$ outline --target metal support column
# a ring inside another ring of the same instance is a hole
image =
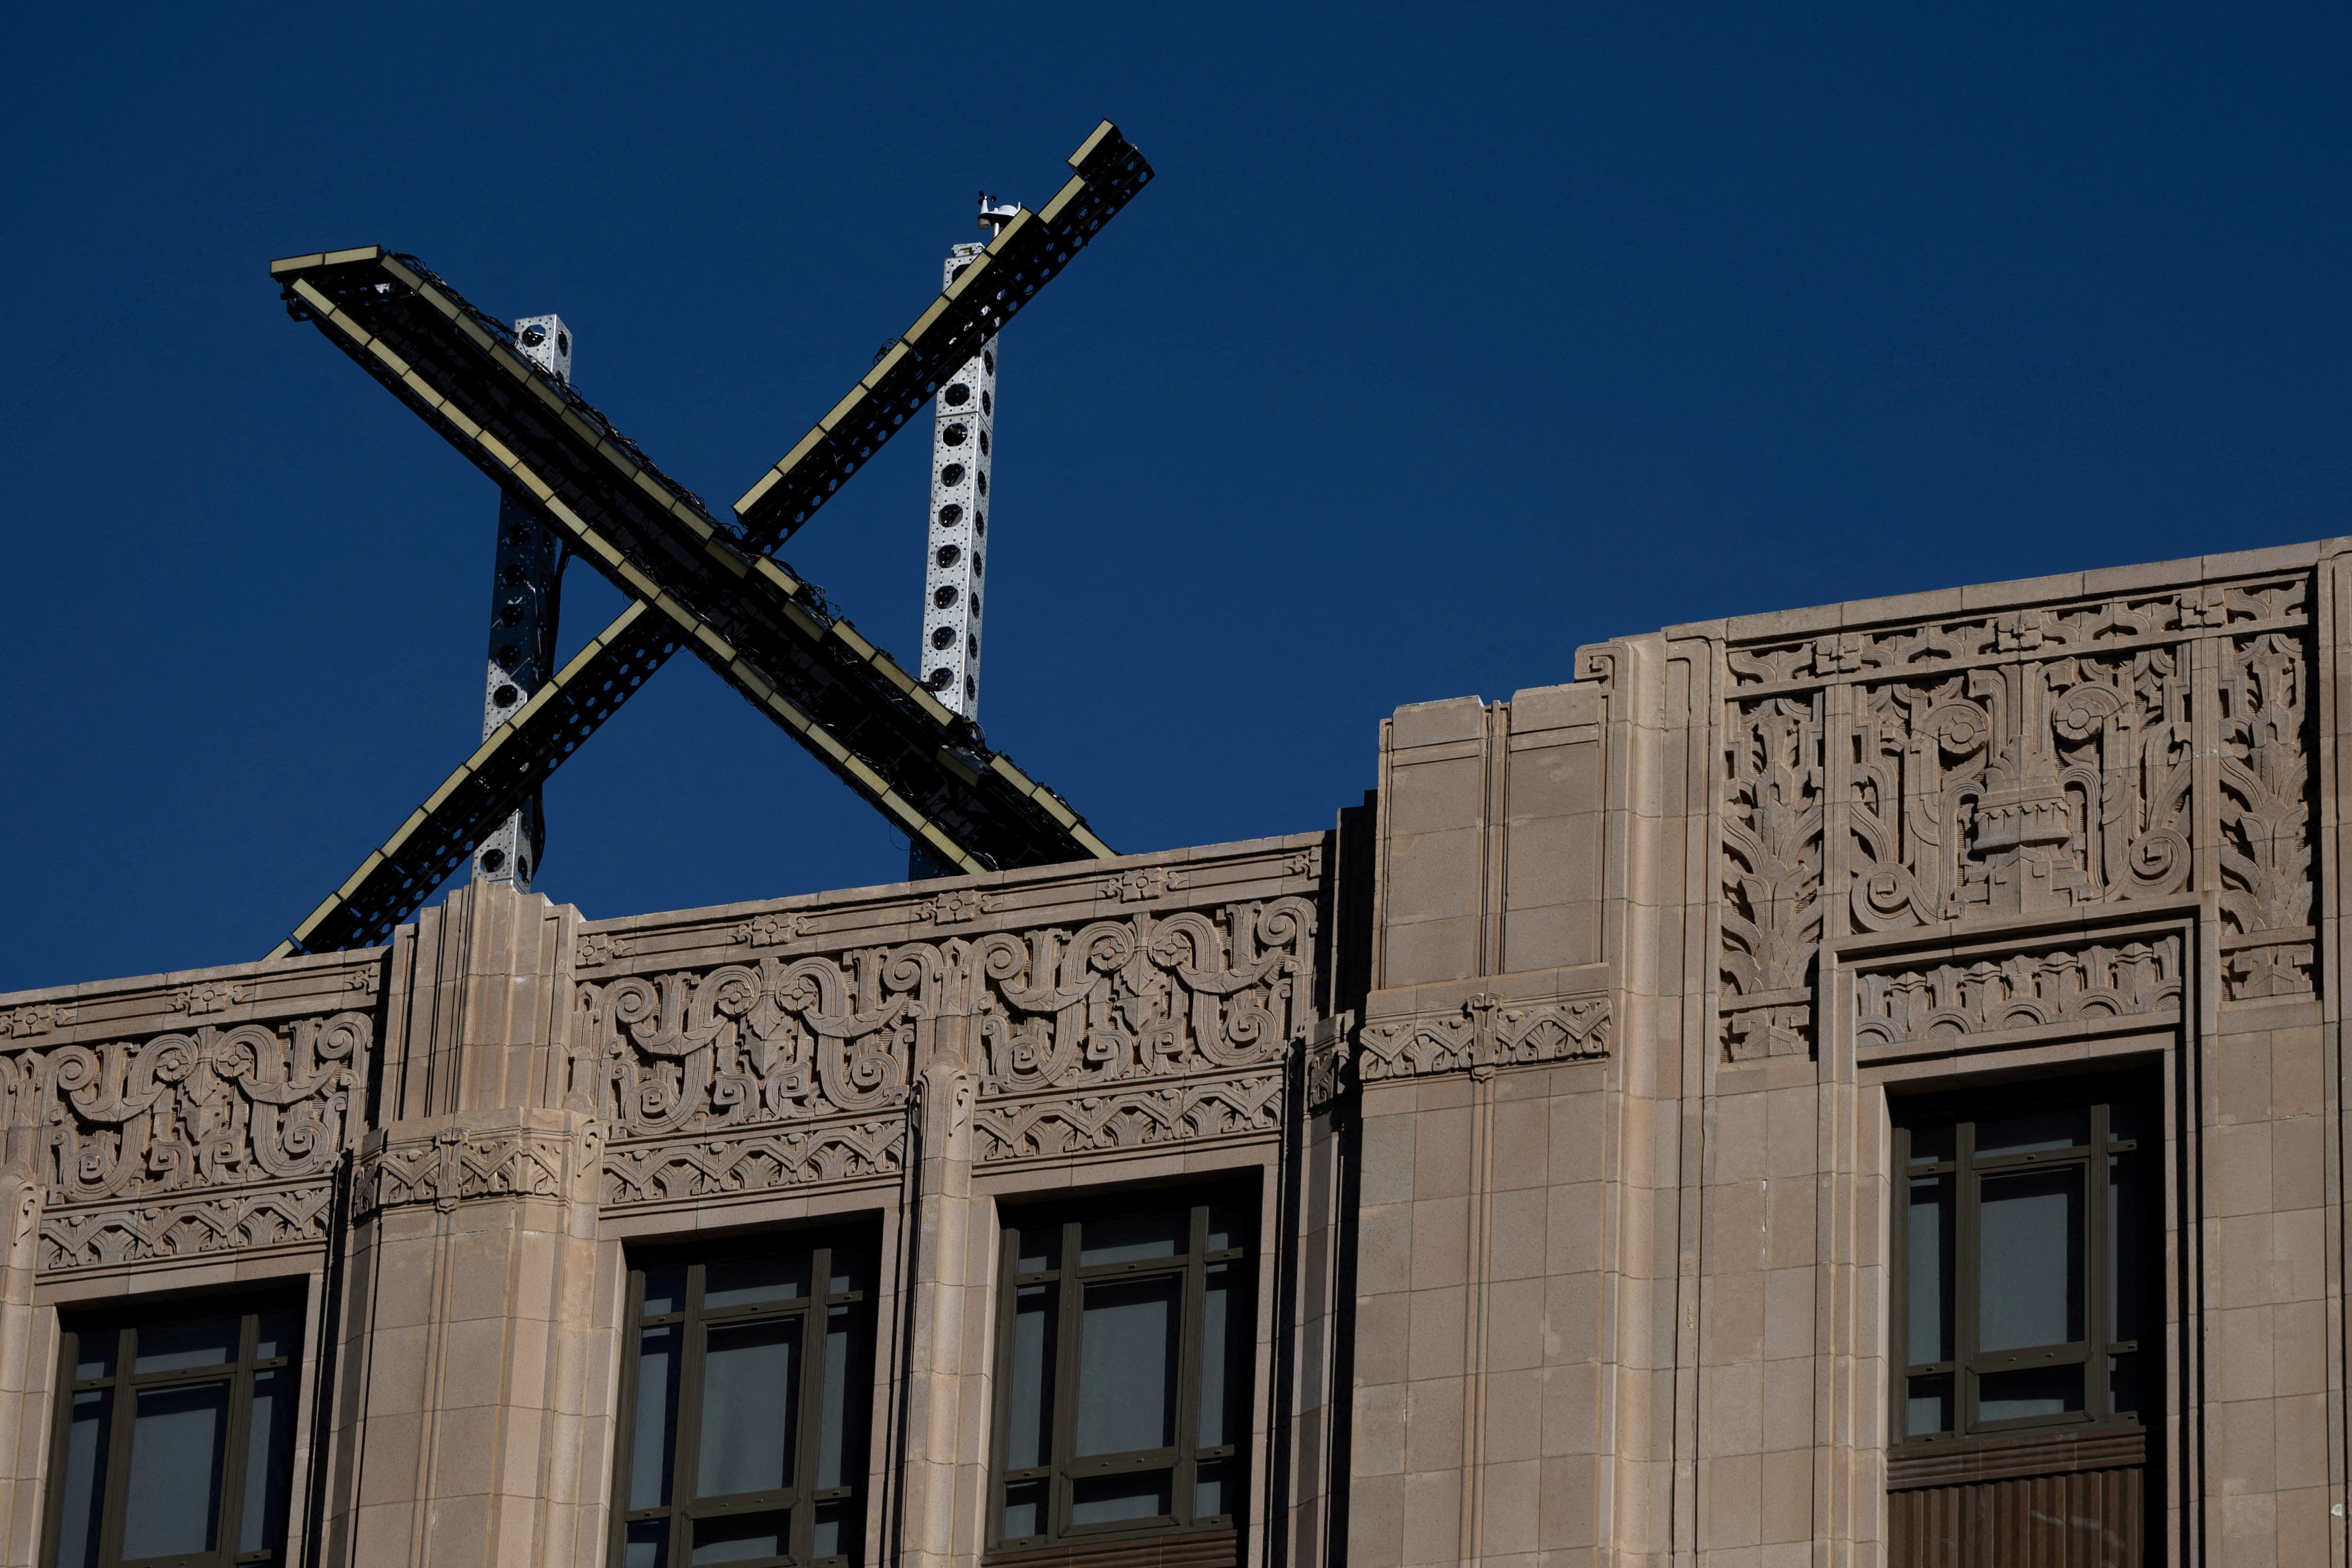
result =
[[[560,542],[511,491],[502,491],[499,515],[482,730],[485,738],[513,715],[553,670],[563,554]],[[473,880],[508,884],[527,893],[542,858],[545,830],[541,797],[535,790],[529,801],[476,845],[472,859]],[[559,316],[548,315],[516,321],[516,345],[542,370],[568,384],[572,359],[572,338]]]
[[[922,666],[925,680],[942,704],[977,723],[982,629],[983,588],[999,338],[992,334],[975,355],[941,384],[936,398],[924,591]],[[1021,212],[1018,203],[999,203],[983,191],[979,197],[979,226],[993,236]],[[919,880],[952,872],[919,841],[910,845],[909,879]],[[944,263],[942,287],[947,286],[986,248],[984,243],[954,245]]]

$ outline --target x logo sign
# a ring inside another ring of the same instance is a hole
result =
[[[718,521],[699,498],[670,479],[593,406],[517,350],[510,332],[414,258],[374,247],[292,258],[271,265],[287,303],[500,484],[633,602],[496,731],[269,957],[380,943],[678,647],[687,647],[852,788],[946,864],[971,872],[1112,855],[1062,798],[987,748],[978,730],[836,615],[821,592],[772,555],[1151,179],[1152,169],[1108,121],[1068,159],[1074,175],[1042,210],[1019,213],[813,429]]]

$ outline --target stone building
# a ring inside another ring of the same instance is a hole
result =
[[[2344,1243],[2336,736],[2352,541],[1688,625],[1579,649],[1563,685],[1401,708],[1380,730],[1376,791],[1319,832],[1085,864],[606,921],[488,883],[457,891],[384,947],[0,997],[8,1249],[0,1276],[0,1554],[34,1563],[1130,1565],[2322,1563],[2347,1558]]]

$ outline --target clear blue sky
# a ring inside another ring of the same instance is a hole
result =
[[[1098,116],[1118,121],[1160,177],[1009,332],[1003,355],[984,718],[991,737],[1130,850],[1319,828],[1372,782],[1376,721],[1399,703],[1567,680],[1577,644],[1699,617],[2351,532],[2350,66],[2345,7],[1717,6],[1349,8],[499,6],[375,9],[12,7],[0,74],[0,582],[5,584],[0,990],[245,960],[266,952],[430,790],[478,737],[493,487],[277,301],[270,258],[373,241],[415,252],[494,314],[558,311],[577,330],[577,385],[674,475],[723,505],[784,451],[922,306],[982,185],[1037,204]],[[900,841],[698,664],[677,658],[557,777],[541,889],[602,917],[898,879]],[[917,641],[925,457],[918,433],[868,468],[785,553],[887,647]],[[618,600],[580,567],[566,584],[567,647],[603,625]]]

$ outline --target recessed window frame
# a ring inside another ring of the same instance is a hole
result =
[[[300,1408],[305,1306],[299,1295],[275,1293],[259,1297],[188,1298],[61,1316],[41,1562],[59,1568],[224,1568],[234,1563],[266,1568],[289,1562],[295,1481],[293,1461]],[[122,1557],[142,1396],[226,1383],[212,1527],[215,1545],[209,1550]],[[77,1405],[93,1396],[104,1403],[104,1452],[94,1551],[85,1531],[79,1562],[63,1563],[68,1479]],[[237,1319],[234,1359],[140,1372],[142,1335],[175,1327]],[[261,1545],[244,1551],[257,1383],[271,1377],[277,1400],[274,1500],[269,1478],[263,1477]],[[75,1375],[101,1356],[111,1356],[109,1371],[89,1378]]]
[[[1891,1448],[1916,1448],[2065,1430],[2137,1430],[2158,1424],[2162,1413],[2163,1268],[2161,1100],[2152,1071],[2126,1072],[1893,1100],[1888,1337]],[[2075,1173],[2082,1223],[2074,1245],[2081,1284],[2081,1322],[2063,1342],[1981,1350],[1982,1216],[1985,1183],[2044,1173]],[[2080,1409],[1987,1420],[1980,1415],[1984,1378],[2072,1365],[2081,1366]],[[1913,1215],[1929,1191],[1943,1209],[1937,1264],[1939,1358],[1915,1363]],[[1993,1118],[2049,1111],[2080,1112],[2084,1135],[2065,1145],[1981,1153],[1979,1132]],[[1912,1430],[1914,1398],[1943,1401],[1944,1426],[1935,1432]]]
[[[1006,1556],[1078,1545],[1235,1531],[1248,1510],[1259,1279],[1256,1196],[1247,1186],[1139,1191],[1049,1205],[1008,1205],[1001,1216],[987,1551]],[[1087,1289],[1094,1286],[1170,1277],[1181,1279],[1173,1440],[1160,1447],[1078,1458],[1075,1453]],[[1047,1464],[1012,1467],[1016,1326],[1024,1294],[1050,1291],[1052,1323],[1046,1348],[1050,1407]],[[1087,1223],[1155,1210],[1184,1213],[1184,1253],[1088,1265],[1081,1262]],[[1170,1471],[1169,1511],[1153,1517],[1094,1523],[1072,1522],[1075,1493],[1089,1479]],[[1211,1276],[1222,1272],[1225,1354],[1220,1408],[1229,1442],[1200,1444],[1201,1401],[1211,1371],[1202,1364]],[[1042,1489],[1044,1531],[1008,1536],[1005,1515],[1014,1488]],[[1197,1512],[1204,1467],[1216,1467],[1223,1507],[1213,1513]],[[1022,1269],[1023,1255],[1041,1233],[1055,1237],[1049,1268]],[[1221,1226],[1232,1245],[1210,1248],[1212,1226]]]
[[[862,1556],[867,1500],[875,1336],[875,1238],[870,1226],[766,1233],[722,1243],[656,1245],[629,1250],[625,1294],[625,1357],[616,1424],[608,1562],[615,1568],[631,1563],[634,1528],[666,1523],[657,1563],[682,1568],[693,1562],[695,1521],[750,1517],[789,1509],[787,1551],[778,1555],[725,1559],[734,1568],[847,1568]],[[798,1320],[797,1405],[791,1417],[792,1483],[786,1486],[706,1498],[686,1489],[698,1479],[709,1331],[788,1320]],[[631,1508],[642,1356],[647,1335],[674,1330],[675,1406],[666,1437],[670,1447],[668,1500],[650,1507]],[[712,1308],[705,1300],[712,1266],[779,1258],[806,1259],[808,1289],[799,1296]],[[839,1486],[817,1486],[824,1453],[828,1377],[837,1373],[841,1416]],[[646,1312],[647,1284],[664,1270],[677,1270],[677,1310]],[[814,1546],[820,1510],[832,1514],[837,1550],[817,1556]],[[836,1313],[845,1334],[845,1346],[833,1343]]]

